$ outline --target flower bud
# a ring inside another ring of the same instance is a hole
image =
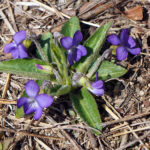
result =
[[[110,48],[113,49],[112,52],[113,55],[116,55],[116,50],[118,47],[119,46],[111,45]]]
[[[46,73],[53,74],[53,67],[48,65],[42,65],[36,64],[36,68],[37,68]]]
[[[90,82],[88,78],[82,76],[79,81],[79,84],[86,88],[92,88],[90,84]]]
[[[31,45],[32,43],[32,41],[28,39],[24,40],[22,44],[28,49]]]

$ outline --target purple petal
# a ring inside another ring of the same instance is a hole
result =
[[[121,42],[126,46],[128,46],[129,33],[129,29],[123,29],[121,33],[120,38]]]
[[[35,98],[33,97],[37,96],[38,93],[40,89],[36,82],[33,80],[29,80],[26,84],[25,86],[26,94],[30,97]]]
[[[28,99],[24,97],[21,97],[21,98],[17,100],[17,107],[19,108],[23,105],[28,102]]]
[[[97,96],[100,96],[104,94],[104,89],[94,89],[90,91]]]
[[[73,39],[69,37],[63,37],[65,38],[61,38],[60,42],[63,48],[64,48],[68,50],[73,46]]]
[[[35,103],[25,103],[23,106],[23,107],[25,114],[29,114],[35,112],[36,108],[37,110],[38,105],[37,104],[35,108]]]
[[[87,51],[85,47],[81,45],[78,45],[77,47],[77,51],[81,51],[82,52],[82,56],[86,56],[87,55]]]
[[[37,64],[35,65],[36,67],[37,68],[41,70],[45,70],[44,69],[41,65]]]
[[[98,81],[93,82],[91,85],[93,89],[96,88],[98,89],[103,87],[103,81],[102,80],[98,80]]]
[[[73,37],[73,45],[77,45],[82,41],[83,37],[83,36],[80,30],[79,30],[77,31],[76,31]]]
[[[117,48],[116,51],[117,58],[120,62],[121,61],[127,58],[128,54],[128,52],[125,48],[124,46],[121,46]]]
[[[72,66],[74,64],[73,59],[73,58],[72,54],[68,54],[68,60],[70,65]]]
[[[24,31],[20,31],[14,34],[16,35],[13,36],[13,40],[17,43],[15,44],[20,44],[24,39],[25,41],[26,35],[26,31],[22,30]]]
[[[77,52],[76,50],[76,56],[74,60],[77,61],[79,61],[82,55],[82,53],[79,49]]]
[[[34,116],[35,121],[36,120],[40,119],[40,118],[42,115],[42,108],[40,107],[37,109],[36,110]]]
[[[27,52],[26,51],[26,47],[25,49],[24,45],[20,44],[18,45],[19,57],[19,58],[23,59],[21,58],[27,58],[28,56]]]
[[[129,36],[128,41],[129,47],[132,48],[136,46],[136,44],[134,40],[131,36]]]
[[[136,55],[140,54],[141,50],[140,48],[136,48],[132,49],[128,49],[128,50],[132,55]]]
[[[53,98],[50,96],[46,94],[41,94],[39,95],[35,98],[40,107],[45,108],[49,107],[53,102]]]
[[[15,49],[11,51],[11,54],[14,59],[18,59],[19,57],[19,53],[18,48],[15,48]]]
[[[12,42],[13,43],[10,43],[6,45],[5,44],[4,51],[5,53],[9,53],[15,49],[16,49],[16,44]]]
[[[107,40],[109,40],[107,41],[113,45],[120,45],[121,41],[120,40],[116,34],[111,34],[113,35],[108,36]]]

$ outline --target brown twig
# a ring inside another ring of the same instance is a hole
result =
[[[70,137],[70,135],[64,130],[63,129],[62,131],[61,126],[57,126],[58,129],[61,129],[60,131],[72,144],[74,146],[72,148],[76,150],[82,150],[82,149],[74,139]],[[49,117],[47,117],[48,119],[51,123],[51,124],[55,124],[56,123],[54,119]]]
[[[126,148],[131,146],[138,142],[138,141],[142,140],[148,136],[149,134],[150,136],[150,132],[149,130],[146,134],[133,141],[128,143],[128,144],[122,146],[115,150],[121,150],[126,149]]]
[[[10,14],[13,24],[14,28],[16,32],[18,31],[14,17],[13,13],[9,0],[7,0],[7,2],[9,9]]]
[[[99,6],[94,9],[93,9],[90,11],[83,14],[79,16],[80,18],[86,20],[94,17],[100,13],[106,10],[111,7],[113,7],[123,1],[125,0],[116,0],[114,4],[114,1],[111,1]]]
[[[16,104],[17,103],[16,100],[10,100],[4,99],[0,99],[0,104]]]
[[[124,118],[120,118],[119,120],[109,121],[111,122],[102,123],[103,128],[104,127],[114,124],[119,123],[123,123],[121,122],[133,120],[135,119],[144,117],[150,115],[150,112],[145,112],[147,113],[142,113],[132,116],[127,116]]]
[[[105,107],[109,109],[111,111],[111,115],[114,115],[116,119],[117,121],[117,119],[121,119],[122,117],[121,116],[114,108],[107,100],[103,95],[103,98],[106,103],[115,113],[115,115],[105,104]],[[127,125],[128,128],[138,140],[139,137],[138,136],[129,125]],[[144,143],[140,140],[139,139],[140,144],[144,145]],[[145,146],[144,148],[147,150],[148,150]],[[124,122],[127,123],[128,124],[128,122]]]
[[[17,131],[12,129],[6,128],[4,128],[0,127],[0,131],[10,132],[18,134],[25,136],[28,136],[42,138],[52,140],[65,140],[63,138],[48,136],[36,134],[32,134],[24,131]]]

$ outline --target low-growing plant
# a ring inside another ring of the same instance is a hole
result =
[[[42,112],[43,108],[47,108],[51,105],[54,100],[54,96],[59,96],[69,94],[71,100],[74,108],[81,118],[90,126],[98,130],[102,131],[101,123],[101,119],[97,104],[95,98],[104,94],[104,83],[106,79],[111,78],[117,78],[125,74],[127,71],[126,69],[116,64],[112,61],[107,61],[106,59],[109,53],[111,53],[111,49],[107,50],[101,55],[99,54],[105,41],[107,36],[107,32],[111,26],[111,21],[102,26],[97,29],[94,34],[81,44],[79,43],[83,40],[83,36],[80,27],[79,19],[77,17],[73,17],[65,23],[62,28],[61,33],[54,33],[53,36],[51,32],[44,33],[39,41],[39,46],[37,46],[36,54],[37,58],[30,58],[25,47],[26,47],[27,42],[22,42],[26,37],[26,31],[19,31],[13,36],[14,42],[7,44],[4,48],[4,53],[11,53],[14,59],[0,62],[0,71],[14,74],[35,79],[36,80],[29,80],[25,86],[25,91],[21,98],[17,99],[17,106],[16,117],[24,117],[30,113],[34,113],[34,119],[37,120],[42,116]],[[129,35],[128,29],[124,29],[121,34],[120,40],[116,35],[110,35],[107,40],[112,44],[116,46],[117,44],[117,56],[118,60],[122,60],[126,58],[129,52],[134,55],[140,53],[140,48],[133,49],[136,44],[133,39]]]

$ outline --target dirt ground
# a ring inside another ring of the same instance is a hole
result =
[[[80,119],[74,111],[68,96],[63,96],[57,99],[49,109],[45,110],[42,118],[38,121],[34,121],[32,115],[25,118],[18,119],[15,117],[16,105],[16,100],[20,97],[24,90],[24,85],[29,79],[11,74],[1,73],[0,76],[0,129],[0,142],[5,144],[5,149],[16,150],[99,150],[121,150],[125,149],[130,150],[150,150],[150,62],[150,0],[94,0],[89,2],[88,0],[0,0],[0,61],[11,59],[11,55],[6,55],[3,51],[3,47],[12,40],[12,35],[16,32],[22,30],[26,30],[29,36],[30,34],[38,36],[47,31],[53,32],[57,31],[59,32],[63,24],[72,16],[78,16],[81,21],[81,29],[84,34],[84,38],[86,39],[100,26],[110,21],[114,22],[107,35],[114,33],[119,34],[122,28],[129,28],[131,36],[136,40],[137,44],[142,50],[141,54],[137,56],[131,56],[122,62],[116,61],[116,63],[128,69],[128,73],[118,79],[107,80],[105,83],[106,90],[104,96],[96,98],[102,118],[104,128],[99,136],[95,136],[90,130],[88,126]]]

